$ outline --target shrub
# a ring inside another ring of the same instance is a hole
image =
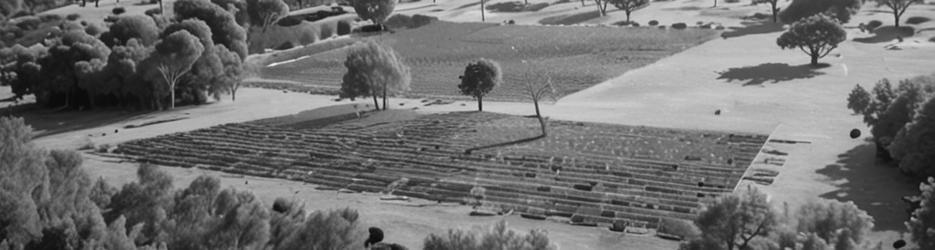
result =
[[[436,17],[424,15],[417,14],[412,16],[411,20],[411,24],[410,28],[416,28],[427,25],[433,22],[438,20],[438,18]]]
[[[345,20],[341,20],[339,21],[338,21],[336,26],[338,35],[346,35],[351,33],[351,24],[349,21]]]
[[[679,219],[667,218],[663,218],[660,223],[659,228],[659,232],[674,235],[680,236],[684,239],[688,239],[696,237],[702,233],[699,230],[693,223],[694,222]]]
[[[682,30],[687,28],[687,24],[683,23],[675,23],[670,26],[674,29]]]
[[[44,15],[40,15],[39,18],[43,23],[54,22],[60,21],[64,19],[62,16],[55,14],[46,14]]]
[[[437,234],[432,234],[425,238],[423,249],[430,250],[457,249],[471,250],[490,249],[526,249],[549,250],[558,249],[549,240],[545,232],[540,230],[532,230],[525,235],[506,228],[506,222],[500,221],[491,229],[484,232],[475,232],[450,229],[447,233]]]
[[[883,24],[881,21],[877,20],[873,20],[869,22],[868,22],[866,26],[867,29],[871,32],[877,28],[883,25]]]
[[[320,34],[319,39],[323,40],[331,37],[335,35],[335,30],[336,28],[334,23],[323,23],[320,28]]]
[[[119,15],[122,14],[126,12],[125,8],[121,7],[116,7],[112,9],[112,13],[115,15]]]
[[[401,14],[397,14],[388,18],[384,23],[387,26],[394,29],[399,28],[403,28],[410,27],[412,23],[412,18],[408,16]]]
[[[631,21],[630,24],[632,27],[640,27],[640,24],[637,22]]]
[[[717,30],[724,30],[725,28],[724,26],[720,25],[719,25],[714,28]]]
[[[301,33],[298,37],[298,40],[299,44],[311,44],[317,42],[319,39],[320,31],[319,33],[318,28],[313,27],[310,29],[306,29],[301,31]]]
[[[656,20],[652,20],[648,22],[648,25],[653,26],[655,26],[659,24],[660,23]]]
[[[727,3],[736,3],[740,2],[740,0],[723,0]]]
[[[73,14],[68,14],[66,17],[66,19],[70,21],[74,21],[80,18],[81,16],[80,14],[76,13],[71,13]]]
[[[663,30],[667,28],[667,26],[663,25],[658,26],[658,28],[662,30]]]
[[[930,21],[931,19],[927,17],[915,16],[917,17],[911,17],[906,20],[905,23],[914,25],[924,23]]]
[[[287,27],[293,26],[301,24],[304,20],[304,19],[298,16],[290,16],[279,19],[276,25],[280,26]]]
[[[160,15],[162,14],[162,10],[159,8],[153,8],[145,11],[144,14],[148,16]]]
[[[109,16],[105,17],[104,22],[110,23],[114,23],[118,21],[120,19],[116,16],[112,15],[107,15]]]
[[[935,42],[935,36],[934,36],[930,38],[929,41],[931,42]]]
[[[16,26],[22,30],[27,30],[25,31],[33,30],[37,29],[41,23],[40,19],[36,17],[25,17],[20,20],[16,25]]]
[[[83,30],[86,28],[78,22],[69,21],[71,22],[66,22],[61,24],[60,26],[62,30],[68,32],[66,31],[79,30]]]
[[[85,32],[90,35],[95,36],[96,36],[100,35],[103,31],[98,25],[91,23],[93,24],[89,24],[85,29]]]
[[[541,3],[537,3],[529,5],[527,5],[524,9],[525,11],[529,11],[533,12],[538,11],[547,7],[551,5],[548,3],[543,2]]]

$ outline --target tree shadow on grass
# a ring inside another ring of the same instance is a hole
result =
[[[137,118],[144,118],[148,116],[159,114],[161,112],[139,111],[133,111],[117,108],[100,108],[93,110],[86,111],[66,110],[57,110],[40,107],[38,104],[30,103],[0,109],[0,116],[5,116],[9,115],[23,118],[26,124],[32,127],[35,139],[63,133],[110,125]],[[191,107],[180,107],[175,110],[183,110]]]
[[[842,183],[835,186],[839,189],[820,195],[821,198],[836,200],[845,202],[851,201],[874,218],[874,230],[889,231],[907,231],[903,223],[908,219],[907,209],[908,205],[901,200],[902,196],[918,194],[918,182],[909,177],[902,175],[898,169],[890,164],[877,161],[875,154],[876,146],[871,143],[865,143],[839,155],[838,162],[815,171],[831,180]]]
[[[577,14],[567,15],[561,15],[548,17],[544,18],[539,21],[540,24],[549,25],[571,25],[581,23],[593,19],[601,17],[599,11],[595,10]],[[609,13],[612,10],[608,10]]]
[[[759,21],[755,22],[742,22],[743,27],[730,27],[731,30],[725,32],[720,35],[723,39],[738,37],[747,35],[762,34],[778,32],[784,30],[781,23],[774,23],[770,21]]]
[[[873,30],[872,33],[875,35],[870,37],[854,38],[853,41],[864,43],[878,43],[889,42],[901,37],[902,38],[912,37],[916,33],[913,27],[904,26],[897,28],[893,26],[883,26]]]
[[[744,82],[742,86],[761,85],[768,81],[775,83],[783,81],[788,81],[798,79],[806,79],[825,74],[814,70],[817,68],[807,65],[791,66],[784,63],[765,63],[756,66],[735,68],[731,68],[723,72],[717,72],[721,75],[716,79],[725,79],[729,82],[738,81]]]
[[[488,145],[475,147],[467,149],[463,152],[466,154],[470,154],[474,151],[488,149],[490,148],[503,147],[520,144],[535,141],[540,139],[545,138],[545,135],[540,134],[540,135],[532,137],[507,142],[499,143]]]

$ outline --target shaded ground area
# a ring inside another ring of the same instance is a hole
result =
[[[899,170],[890,164],[880,162],[875,159],[875,146],[871,143],[865,143],[839,156],[839,161],[835,164],[829,165],[815,171],[825,176],[837,184],[837,190],[819,195],[823,198],[844,201],[851,201],[874,218],[874,230],[887,230],[902,231],[906,229],[903,223],[908,219],[907,206],[900,198],[907,195],[918,195],[917,181],[900,174]]]
[[[764,63],[756,66],[736,68],[731,68],[723,72],[719,72],[720,76],[717,79],[725,79],[729,82],[737,81],[742,82],[742,86],[761,85],[767,82],[774,83],[799,79],[807,79],[824,74],[815,70],[815,68],[807,64],[805,65],[793,66],[783,63]]]
[[[748,35],[759,34],[763,34],[783,31],[784,30],[781,23],[774,23],[770,21],[761,21],[759,22],[743,22],[744,27],[730,27],[731,31],[727,31],[721,34],[721,37],[726,39]]]
[[[600,17],[599,11],[595,10],[576,14],[572,14],[553,16],[544,18],[539,21],[540,24],[551,25],[571,25],[581,23],[593,19]]]
[[[872,31],[873,36],[868,37],[854,38],[853,41],[864,43],[877,43],[890,42],[897,39],[911,37],[916,33],[913,27],[904,26],[900,27],[888,26],[883,26],[878,28],[877,28]]]
[[[430,25],[373,37],[393,47],[411,68],[412,80],[410,96],[461,96],[457,88],[458,78],[468,63],[479,58],[486,58],[498,61],[503,69],[505,82],[490,93],[484,100],[522,100],[522,84],[527,81],[542,81],[549,76],[563,95],[586,88],[635,68],[641,67],[689,47],[699,44],[714,37],[715,31],[694,29],[679,31],[672,31],[653,29],[624,29],[612,27],[563,27],[508,25],[500,26],[491,24],[437,22]],[[260,78],[308,84],[315,86],[339,86],[346,71],[343,63],[346,58],[346,47],[313,54],[295,61],[263,68],[260,73]],[[566,35],[556,36],[557,32]]]
[[[92,111],[59,110],[44,108],[34,104],[26,104],[8,107],[0,108],[0,115],[10,115],[23,118],[26,123],[33,128],[36,138],[40,138],[68,132],[91,128],[123,121],[132,117],[145,116],[147,112],[139,111],[129,111],[117,108],[111,109],[100,109]]]
[[[238,174],[299,180],[346,190],[375,192],[383,190],[390,183],[405,177],[411,181],[397,190],[398,194],[438,201],[464,203],[472,200],[469,192],[475,185],[486,188],[485,204],[529,214],[598,223],[626,222],[633,226],[654,228],[661,217],[691,219],[700,208],[700,204],[724,193],[731,192],[767,137],[760,135],[623,126],[581,122],[549,121],[549,137],[523,141],[539,135],[538,122],[535,118],[476,112],[418,115],[412,111],[396,110],[387,112],[376,112],[324,126],[301,127],[296,124],[320,121],[334,115],[316,116],[305,114],[275,120],[225,125],[120,144],[117,151],[139,160],[165,165],[215,170]],[[466,149],[475,149],[469,154],[464,153]]]

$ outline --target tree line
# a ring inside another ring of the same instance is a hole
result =
[[[247,56],[246,31],[250,27],[267,25],[289,11],[280,0],[178,0],[173,6],[174,16],[170,18],[159,14],[120,16],[106,29],[75,21],[66,22],[52,32],[40,43],[28,47],[18,44],[0,50],[0,83],[10,86],[18,99],[26,95],[34,95],[38,104],[48,107],[93,108],[99,106],[121,106],[155,110],[172,108],[177,104],[201,104],[229,93],[234,100],[241,81],[246,74],[244,60]]]

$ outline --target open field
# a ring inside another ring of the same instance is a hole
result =
[[[412,68],[412,96],[460,96],[456,87],[459,82],[458,77],[469,62],[482,57],[498,61],[504,70],[504,84],[496,89],[485,99],[502,100],[515,100],[522,98],[521,86],[524,81],[542,81],[548,75],[564,95],[578,91],[621,74],[629,70],[643,66],[714,37],[714,31],[693,29],[679,31],[644,28],[526,26],[510,25],[501,26],[481,23],[459,23],[437,22],[427,26],[379,36],[373,38],[392,47],[403,57],[406,64]],[[346,56],[346,47],[316,54],[297,61],[264,68],[260,74],[259,78],[299,82],[314,85],[330,85],[338,88],[346,70],[343,64]]]
[[[120,144],[116,151],[141,161],[171,166],[190,167],[256,176],[285,178],[357,191],[379,192],[393,181],[408,177],[409,182],[395,193],[430,200],[465,203],[471,200],[469,190],[476,185],[487,189],[485,203],[528,214],[569,218],[574,221],[607,225],[614,222],[625,222],[632,226],[654,228],[661,218],[692,219],[702,203],[733,189],[766,140],[766,136],[758,135],[621,126],[574,122],[551,121],[549,137],[536,138],[537,123],[534,119],[491,113],[463,112],[420,116],[410,111],[368,113],[361,119],[339,115],[298,120],[293,117],[249,123],[231,124]],[[328,122],[345,120],[331,124],[313,124],[323,119]]]

